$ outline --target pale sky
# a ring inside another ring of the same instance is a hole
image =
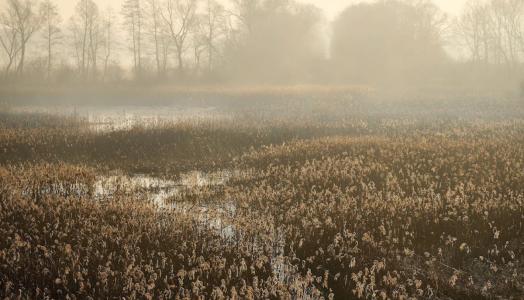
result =
[[[342,10],[348,6],[355,3],[364,2],[372,2],[368,0],[298,0],[299,2],[310,3],[315,5],[323,9],[328,17],[328,19],[332,19]],[[439,6],[443,11],[452,15],[457,15],[461,10],[466,0],[433,0],[433,2]]]
[[[356,3],[370,1],[368,0],[296,0],[300,2],[313,4],[324,10],[329,20],[332,20],[341,10],[350,5]],[[452,15],[457,15],[462,8],[466,0],[433,0],[442,10]],[[65,21],[72,15],[77,1],[75,0],[55,0],[55,1],[62,11]],[[116,13],[120,11],[123,0],[94,0],[102,10],[110,6],[111,6]]]

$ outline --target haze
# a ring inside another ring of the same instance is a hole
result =
[[[329,19],[332,19],[346,7],[351,4],[367,1],[349,0],[300,0],[300,2],[307,3],[315,5],[324,10]],[[439,0],[434,2],[443,10],[454,15],[459,13],[463,6],[466,0]],[[72,15],[75,5],[75,1],[65,0],[57,0],[56,2],[60,7],[63,14],[67,16]],[[98,0],[96,1],[101,7],[110,6],[115,9],[119,9],[124,1],[122,0],[116,0],[108,1]],[[228,0],[224,0],[226,3]]]
[[[112,0],[0,0],[0,299],[25,299],[324,300],[377,300],[524,299],[524,0]]]

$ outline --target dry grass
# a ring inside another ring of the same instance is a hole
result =
[[[286,299],[428,299],[521,299],[524,295],[524,125],[522,119],[512,117],[521,107],[503,113],[506,118],[491,114],[481,107],[467,118],[443,117],[439,112],[413,113],[413,106],[398,114],[362,114],[345,118],[330,112],[331,120],[322,120],[323,116],[302,114],[295,120],[276,115],[243,119],[242,124],[225,122],[171,124],[155,128],[142,128],[98,134],[79,126],[52,126],[53,121],[5,122],[0,138],[0,149],[4,149],[0,176],[0,297],[28,299],[50,297],[137,298]],[[97,177],[108,169],[169,173],[197,168],[212,170],[226,168],[239,171],[221,188],[200,186],[170,198],[167,207],[159,208],[139,193],[129,192],[95,197],[92,186]]]

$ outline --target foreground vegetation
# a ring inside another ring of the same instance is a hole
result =
[[[295,119],[285,118],[281,108],[269,107],[270,117],[257,107],[249,118],[235,117],[236,122],[220,121],[166,124],[152,128],[145,126],[122,131],[96,133],[88,130],[82,120],[9,113],[2,115],[0,185],[0,293],[0,298],[59,298],[202,299],[489,299],[493,298],[518,299],[524,297],[524,122],[518,116],[521,106],[501,106],[496,114],[481,105],[472,106],[470,113],[457,118],[448,111],[460,112],[460,105],[425,103],[434,110],[415,109],[412,105],[398,104],[394,112],[375,111],[358,105],[342,105],[338,102],[331,107],[313,107],[316,114],[294,111]],[[116,168],[132,173],[144,172],[167,176],[194,169],[213,170],[226,168],[237,171],[221,186],[200,185],[171,197],[161,206],[147,198],[148,191],[117,189],[113,194],[99,194],[94,187],[98,177]]]

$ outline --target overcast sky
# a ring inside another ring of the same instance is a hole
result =
[[[355,3],[364,2],[370,0],[297,0],[300,2],[313,4],[323,9],[328,17],[328,19],[332,19],[344,8],[351,4]],[[442,10],[455,16],[460,11],[466,0],[433,0]],[[65,17],[64,19],[68,19],[72,14],[77,1],[75,0],[55,0]],[[100,9],[105,9],[107,6],[111,6],[115,12],[119,12],[122,4],[123,0],[95,0],[99,5]]]

